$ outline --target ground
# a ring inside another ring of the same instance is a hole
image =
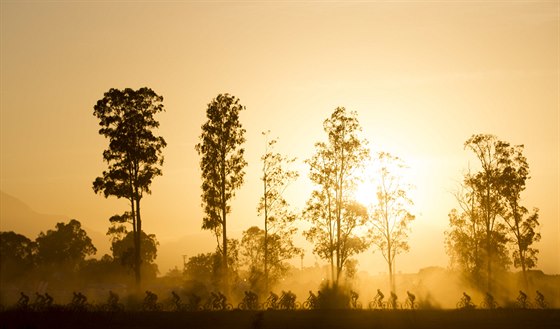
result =
[[[109,313],[90,312],[86,313],[56,312],[0,312],[0,329],[65,328],[125,328],[129,329],[138,328],[251,328],[287,328],[291,329],[306,328],[350,328],[355,329],[366,328],[370,329],[381,328],[385,329],[394,328],[452,328],[456,329],[515,328],[560,328],[560,310],[519,310],[506,309],[490,311],[478,310],[469,311],[451,310],[447,311],[435,310],[405,311],[318,310],[314,311],[237,311],[215,312],[135,312]]]

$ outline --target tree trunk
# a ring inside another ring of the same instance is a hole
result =
[[[135,279],[136,289],[138,293],[141,291],[140,281],[140,277],[137,272],[136,252],[137,248],[137,240],[138,224],[137,215],[134,197],[131,197],[130,200],[131,211],[131,215],[133,231],[134,256],[133,263],[133,268],[135,276]]]
[[[142,225],[140,213],[140,201],[137,195],[136,204],[136,216],[137,220],[136,222],[137,226],[137,230],[135,236],[135,277],[137,289],[139,292],[141,289],[141,245]]]
[[[487,247],[486,245],[487,253],[487,291],[488,293],[492,293],[492,256],[491,247],[490,232],[488,232],[487,239]]]
[[[264,180],[264,219],[265,217],[264,226],[264,279],[265,291],[268,291],[269,282],[268,265],[268,215],[267,180],[267,176],[265,171],[263,182]]]
[[[227,179],[226,172],[226,151],[223,145],[221,151],[221,180],[220,185],[221,191],[222,225],[222,242],[223,246],[222,253],[222,270],[224,289],[226,293],[229,293],[229,284],[228,261],[227,231],[227,211],[226,188],[226,183]]]
[[[227,292],[229,288],[229,282],[228,263],[228,259],[227,254],[228,256],[227,238],[226,215],[226,208],[225,201],[222,206],[223,230],[222,242],[223,244],[223,253],[222,258],[223,256],[222,263],[223,277],[224,281],[225,289]]]
[[[525,255],[522,247],[521,244],[522,233],[520,231],[519,224],[521,220],[516,214],[517,214],[517,208],[514,204],[512,207],[513,209],[515,225],[515,235],[517,240],[517,244],[519,253],[519,258],[521,265],[524,285],[524,289],[528,292],[529,286],[526,264],[525,259]]]
[[[523,252],[522,253],[522,248],[520,242],[518,242],[519,253],[520,261],[522,269],[523,280],[524,284],[524,288],[527,292],[529,288],[529,283],[528,278],[526,264],[525,260],[525,256]]]
[[[394,275],[393,262],[390,257],[388,262],[389,268],[390,290],[391,292],[395,292],[395,288]]]

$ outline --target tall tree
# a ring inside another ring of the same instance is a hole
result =
[[[139,290],[141,283],[141,274],[140,270],[141,262],[142,223],[140,205],[143,194],[151,194],[150,185],[155,177],[162,175],[161,167],[164,161],[162,150],[167,145],[163,137],[154,135],[153,131],[159,127],[159,122],[155,119],[155,115],[165,110],[162,103],[163,97],[158,95],[151,89],[145,87],[137,90],[127,88],[123,90],[110,89],[94,107],[94,115],[100,120],[99,124],[101,128],[99,133],[109,139],[109,146],[103,153],[103,158],[108,166],[108,170],[103,172],[101,177],[97,177],[93,184],[93,190],[97,193],[103,193],[105,197],[114,196],[127,199],[130,204],[130,215],[134,239],[134,267],[136,284]]]
[[[411,186],[405,182],[399,171],[406,166],[401,159],[384,152],[380,152],[378,159],[380,164],[379,179],[377,190],[377,202],[373,207],[371,214],[371,228],[370,233],[373,242],[381,252],[388,266],[391,291],[395,292],[395,262],[396,256],[409,250],[408,240],[409,225],[416,217],[409,212],[413,202],[408,195]]]
[[[527,270],[536,266],[538,249],[531,247],[534,242],[540,241],[540,235],[537,231],[539,225],[538,218],[538,209],[535,208],[530,215],[528,209],[521,205],[521,192],[525,190],[526,182],[529,178],[529,166],[526,158],[523,154],[524,145],[518,145],[505,148],[500,160],[500,164],[502,168],[501,177],[501,194],[503,198],[503,211],[502,216],[512,236],[511,240],[514,245],[513,260],[513,265],[518,268],[521,268],[523,274],[525,289],[529,289],[528,284]]]
[[[316,152],[314,156],[306,162],[310,165],[309,177],[316,187],[307,203],[304,216],[312,225],[310,229],[304,233],[307,239],[314,243],[314,253],[330,262],[332,283],[337,286],[346,261],[353,255],[367,249],[366,240],[357,234],[357,228],[364,225],[367,219],[367,213],[364,207],[356,203],[352,197],[365,162],[369,157],[369,151],[366,146],[367,142],[358,136],[361,131],[356,112],[347,112],[345,108],[339,107],[324,121],[323,126],[328,138],[327,142],[320,142],[315,144]]]
[[[495,267],[505,263],[501,261],[501,253],[505,248],[507,241],[505,225],[499,221],[499,217],[503,210],[503,205],[501,192],[503,188],[504,181],[502,176],[503,166],[502,160],[507,157],[507,153],[509,148],[509,144],[498,140],[495,135],[485,134],[474,135],[465,142],[465,148],[472,151],[475,155],[480,165],[480,170],[474,174],[469,172],[465,177],[465,184],[471,187],[474,199],[479,212],[484,245],[483,249],[484,253],[485,270],[487,285],[487,291],[492,292],[492,275]]]
[[[216,237],[218,247],[222,254],[222,268],[225,288],[228,289],[228,261],[227,214],[231,211],[230,202],[235,195],[235,191],[241,187],[244,181],[244,169],[247,164],[244,158],[244,150],[241,146],[245,141],[245,132],[239,120],[239,113],[245,109],[236,97],[228,94],[220,94],[207,105],[207,121],[202,126],[202,132],[200,136],[200,141],[195,148],[201,158],[200,162],[202,181],[202,205],[205,213],[202,228],[213,231]],[[220,247],[220,237],[223,239]]]
[[[263,260],[264,290],[268,291],[270,273],[271,267],[273,272],[277,272],[282,266],[282,262],[286,259],[292,258],[300,250],[293,245],[293,236],[297,230],[293,225],[296,215],[289,210],[289,205],[283,196],[285,190],[298,176],[297,172],[288,168],[296,159],[290,159],[273,150],[278,140],[276,138],[271,140],[267,140],[265,152],[261,158],[262,164],[262,174],[261,179],[263,183],[263,194],[259,201],[257,210],[259,215],[264,215]],[[268,138],[270,131],[261,133]],[[279,275],[273,275],[277,278]]]

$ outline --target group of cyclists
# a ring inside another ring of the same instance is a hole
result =
[[[537,290],[535,300],[535,307],[529,300],[527,294],[523,291],[519,289],[519,294],[514,304],[514,308],[528,309],[533,308],[537,308],[544,309],[548,308],[548,305],[543,294]],[[486,292],[480,305],[480,308],[485,309],[495,309],[499,307],[493,295],[488,292]],[[461,299],[457,304],[457,309],[473,309],[477,306],[472,302],[472,298],[467,293],[463,292],[463,295]]]
[[[417,309],[420,307],[416,301],[416,296],[411,292],[407,290],[407,297],[405,300],[404,304],[401,304],[398,299],[398,297],[395,292],[391,291],[390,296],[387,301],[384,301],[385,296],[381,290],[377,288],[377,293],[373,299],[368,305],[369,309]]]
[[[109,296],[106,303],[99,304],[95,307],[87,302],[87,298],[82,292],[73,292],[71,302],[65,305],[58,305],[54,304],[54,298],[47,293],[42,294],[37,292],[35,294],[35,300],[30,303],[30,297],[23,292],[20,292],[20,296],[14,308],[18,310],[41,311],[59,310],[80,311],[93,311],[97,310],[102,311],[124,311],[124,305],[119,302],[119,295],[109,290]]]
[[[193,311],[206,310],[210,311],[223,310],[230,310],[234,308],[222,292],[211,292],[205,303],[201,304],[201,297],[194,294],[188,295],[187,302],[183,302],[182,298],[175,291],[171,291],[171,297],[162,303],[158,302],[158,296],[147,289],[142,305],[141,310],[146,311]],[[317,294],[310,290],[308,299],[300,305],[296,300],[296,295],[290,291],[282,291],[280,296],[271,291],[267,299],[260,305],[258,296],[254,291],[244,291],[244,297],[236,308],[242,310],[280,310],[313,309],[321,308],[322,292],[318,290]],[[70,303],[62,307],[69,310],[78,311],[98,310],[103,311],[123,311],[124,307],[117,293],[109,290],[109,296],[106,302],[95,307],[87,303],[87,297],[80,292],[73,292],[73,297]],[[407,296],[403,304],[398,300],[398,296],[392,291],[387,301],[381,289],[377,289],[377,294],[366,306],[370,309],[416,309],[420,306],[416,301],[416,296],[411,292],[407,290]],[[30,303],[30,297],[22,292],[15,308],[22,310],[43,311],[54,309],[54,298],[47,293],[35,293],[35,300]],[[521,290],[514,304],[509,307],[524,309],[538,308],[545,309],[548,305],[543,294],[537,290],[533,304],[526,293]],[[477,307],[473,302],[471,296],[464,291],[461,298],[455,306],[459,309],[473,309]],[[495,309],[499,307],[492,294],[486,293],[478,308],[483,309]],[[352,289],[349,294],[348,308],[361,309],[362,305],[358,300],[360,295]]]

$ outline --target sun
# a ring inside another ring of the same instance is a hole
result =
[[[356,201],[365,206],[368,207],[374,203],[375,203],[376,193],[376,185],[370,177],[366,177],[362,177],[362,181],[358,184],[356,189],[354,193],[354,197]]]

